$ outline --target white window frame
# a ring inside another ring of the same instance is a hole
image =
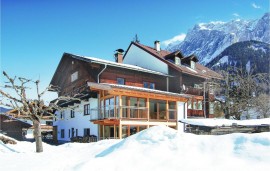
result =
[[[179,57],[175,57],[175,64],[177,65],[181,65],[181,61]]]
[[[196,69],[195,64],[194,60],[193,62],[192,60],[190,64],[191,69]]]

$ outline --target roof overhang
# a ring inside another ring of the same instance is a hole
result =
[[[89,82],[87,83],[91,91],[104,91],[102,90],[109,91],[107,92],[111,95],[116,95],[133,96],[146,98],[145,97],[156,99],[165,100],[169,100],[186,102],[190,99],[199,99],[203,98],[201,96],[197,96],[185,94],[181,94],[164,91],[151,89],[146,88],[138,87],[123,85],[112,84],[102,83],[100,84],[98,83]]]

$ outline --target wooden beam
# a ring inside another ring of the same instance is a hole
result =
[[[171,96],[169,95],[159,94],[148,92],[143,92],[132,90],[126,90],[115,88],[111,89],[113,90],[108,90],[108,93],[112,95],[115,95],[130,96],[144,98],[149,98],[162,100],[179,101],[183,102],[187,102],[188,99],[184,97]]]

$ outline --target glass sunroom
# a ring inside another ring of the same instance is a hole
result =
[[[111,86],[110,89],[101,89],[93,88],[90,90],[98,90],[99,98],[99,107],[91,110],[90,117],[90,121],[94,123],[99,125],[99,139],[119,138],[123,138],[127,137],[152,126],[159,125],[165,125],[176,129],[178,124],[177,120],[180,115],[186,115],[186,108],[179,110],[177,104],[181,103],[185,104],[189,99],[178,94],[161,91],[147,89],[145,88],[136,88],[138,89],[123,86],[119,87],[115,86]]]

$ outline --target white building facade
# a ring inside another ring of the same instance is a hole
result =
[[[53,123],[54,128],[57,129],[57,140],[60,142],[66,142],[70,141],[72,137],[82,136],[98,136],[98,127],[97,125],[90,122],[90,114],[91,109],[99,107],[98,106],[98,99],[96,98],[89,98],[88,100],[80,101],[82,102],[78,104],[76,103],[73,105],[68,107],[69,109],[62,111],[57,111],[56,114],[56,119]]]

